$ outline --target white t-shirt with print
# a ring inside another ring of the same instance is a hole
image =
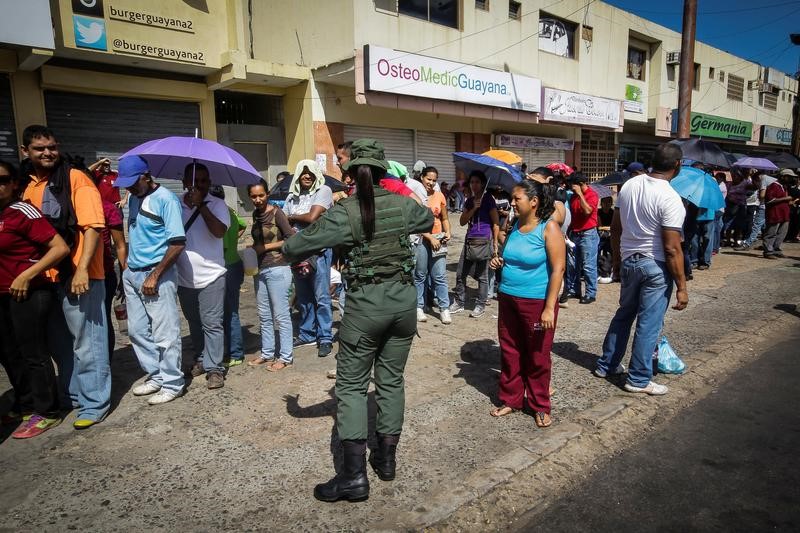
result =
[[[287,198],[283,208],[284,211],[287,216],[308,214],[313,206],[317,205],[322,207],[327,210],[333,206],[333,197],[332,190],[327,185],[323,185],[312,194],[306,193],[301,193],[300,195],[290,194]],[[308,224],[294,223],[295,229],[301,230],[308,226]]]
[[[215,237],[208,228],[201,213],[195,220],[192,225],[186,233],[186,248],[177,259],[178,285],[182,287],[202,289],[207,286],[226,273],[222,238]],[[208,194],[205,199],[209,211],[227,228],[230,222],[230,217],[227,205],[224,201]],[[184,226],[194,212],[195,208],[187,206],[182,196],[181,198],[182,218]]]
[[[681,198],[666,180],[654,178],[645,174],[629,179],[619,193],[617,201],[622,228],[621,243],[621,253],[623,260],[637,252],[658,261],[665,261],[662,234],[663,228],[681,231],[685,216],[685,210]]]

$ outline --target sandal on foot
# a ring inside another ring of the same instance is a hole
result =
[[[277,372],[291,367],[293,363],[288,363],[279,360],[267,366],[267,371],[272,372]]]
[[[261,357],[257,357],[247,362],[247,365],[252,367],[259,366],[266,364],[268,367],[274,365],[277,359],[268,359]]]
[[[536,412],[534,415],[534,419],[537,427],[544,428],[548,427],[552,424],[552,420],[549,413],[541,412]]]
[[[490,415],[494,417],[502,417],[511,414],[517,410],[505,405],[494,409],[490,411]]]

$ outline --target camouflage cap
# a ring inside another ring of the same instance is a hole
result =
[[[354,141],[350,150],[352,159],[341,166],[346,172],[351,166],[364,165],[368,165],[378,167],[386,170],[390,167],[385,159],[383,144],[379,140],[365,138]]]

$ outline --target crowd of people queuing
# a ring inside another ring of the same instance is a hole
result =
[[[551,426],[550,353],[559,313],[573,298],[586,305],[597,301],[597,284],[621,281],[619,308],[611,321],[594,374],[599,377],[627,373],[626,391],[662,395],[668,388],[653,381],[652,355],[674,287],[677,309],[686,308],[692,269],[705,270],[723,245],[749,250],[761,233],[764,258],[781,258],[783,240],[797,241],[800,200],[796,174],[787,168],[774,177],[745,170],[715,175],[727,205],[711,214],[681,199],[668,182],[681,171],[681,148],[669,143],[657,147],[651,169],[632,162],[615,197],[600,197],[584,173],[535,168],[509,191],[492,186],[483,171],[472,171],[465,182],[440,183],[438,170],[419,161],[411,170],[385,158],[379,141],[364,139],[336,147],[343,187],[334,193],[314,159],[297,162],[285,199],[277,203],[263,180],[246,188],[254,208],[250,224],[225,204],[225,194],[205,165],[192,162],[183,171],[184,192],[179,198],[156,181],[145,158],[123,157],[115,173],[106,159],[85,168],[61,154],[57,134],[44,126],[29,126],[22,138],[23,169],[0,162],[0,330],[3,340],[0,358],[14,389],[15,405],[2,421],[19,424],[12,437],[33,438],[59,423],[68,411],[76,409],[75,429],[87,429],[106,418],[111,404],[111,359],[116,341],[111,316],[112,298],[124,295],[131,344],[146,378],[131,391],[156,406],[182,396],[187,378],[204,376],[208,389],[224,388],[226,369],[243,363],[277,373],[292,367],[294,347],[314,345],[322,358],[334,352],[333,301],[343,310],[336,369],[337,429],[345,450],[345,469],[314,491],[320,500],[363,499],[369,490],[365,475],[367,385],[373,366],[379,404],[378,447],[369,461],[381,479],[393,479],[403,416],[403,372],[417,324],[435,313],[445,326],[468,307],[470,318],[482,318],[491,299],[497,298],[501,370],[496,418],[530,406],[537,427]],[[238,297],[246,275],[238,244],[249,224],[256,264],[253,274],[262,349],[245,362]],[[452,238],[451,213],[466,230],[451,300],[446,273],[448,245]],[[183,369],[179,306],[188,326],[195,363]],[[629,369],[621,363],[635,320],[636,325]],[[475,303],[467,301],[467,278],[471,275],[479,284]],[[298,312],[297,333],[293,328],[292,309]]]

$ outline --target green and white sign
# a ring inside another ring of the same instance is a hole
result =
[[[643,106],[642,89],[636,85],[626,84],[624,107],[625,111],[637,113],[643,113]]]
[[[739,120],[692,112],[690,122],[690,135],[695,136],[747,141],[751,140],[753,127],[752,123]],[[677,132],[678,110],[674,109],[672,115],[673,119],[672,128],[673,132]]]

